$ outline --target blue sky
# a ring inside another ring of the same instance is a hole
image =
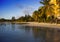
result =
[[[10,18],[14,16],[17,18],[21,17],[19,16],[25,16],[23,15],[27,14],[28,11],[29,15],[33,15],[32,14],[33,11],[38,9],[41,5],[39,2],[41,0],[0,0],[0,18],[12,19]]]

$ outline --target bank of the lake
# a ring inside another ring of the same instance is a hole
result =
[[[60,28],[60,24],[52,23],[44,23],[40,22],[42,23],[36,22],[12,22],[15,23],[22,24],[24,26],[32,26],[43,27],[54,28]]]

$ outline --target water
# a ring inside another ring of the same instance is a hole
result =
[[[60,29],[46,28],[36,27],[32,27],[24,26],[20,24],[15,24],[7,23],[4,23],[0,24],[0,42],[60,42]]]

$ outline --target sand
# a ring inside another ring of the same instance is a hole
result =
[[[23,26],[36,26],[43,27],[54,28],[60,28],[60,24],[52,23],[53,24],[49,23],[44,23],[32,22],[22,22],[19,24],[23,24]]]

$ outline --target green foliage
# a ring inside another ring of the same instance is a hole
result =
[[[35,21],[38,21],[39,13],[38,11],[34,11],[32,16]]]
[[[15,17],[12,17],[11,21],[15,21],[15,20],[18,22],[34,22],[32,21],[37,22],[50,22],[55,19],[54,15],[51,15],[54,14],[53,10],[55,9],[52,8],[53,4],[48,3],[51,1],[49,0],[41,0],[40,3],[44,5],[38,8],[40,9],[34,11],[32,15],[33,16],[28,15],[22,16],[20,17],[16,20]],[[47,14],[50,14],[49,18],[47,15]],[[47,13],[47,12],[48,12],[49,13]]]
[[[14,22],[15,21],[15,17],[12,17],[11,21],[12,20],[11,22]]]
[[[35,20],[29,15],[26,15],[21,17],[17,20],[20,22],[30,22]]]
[[[50,13],[51,16],[53,14],[53,10],[52,6],[51,8],[52,4],[49,4],[50,0],[41,0],[40,3],[44,5],[43,6],[39,8],[39,9],[34,11],[32,15],[32,18],[30,15],[26,15],[22,17],[21,16],[18,20],[21,22],[29,22],[33,21],[38,22],[43,22],[50,21],[51,17],[49,17],[47,16],[47,12]]]
[[[5,20],[6,19],[2,18],[1,17],[0,22],[4,22]]]

